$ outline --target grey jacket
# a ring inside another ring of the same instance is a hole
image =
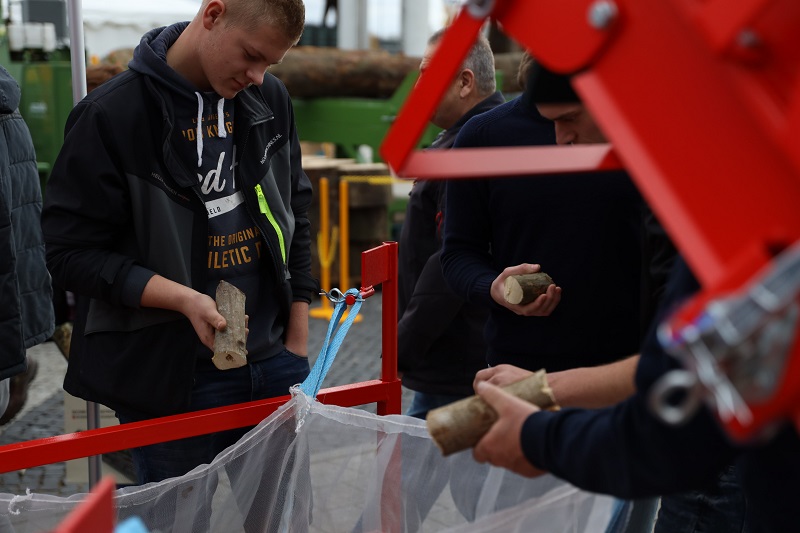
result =
[[[45,251],[40,222],[42,198],[33,144],[29,130],[17,109],[20,99],[20,87],[4,68],[0,66],[0,303],[0,380],[23,372],[26,367],[26,349],[48,339],[54,331],[51,279],[45,264]]]

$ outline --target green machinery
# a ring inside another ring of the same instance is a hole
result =
[[[20,84],[22,95],[19,108],[29,127],[34,141],[42,184],[46,182],[63,141],[63,130],[69,113],[73,107],[70,54],[68,48],[57,45],[48,51],[38,48],[10,46],[10,34],[14,27],[0,6],[0,16],[6,23],[0,25],[0,62]],[[359,159],[358,148],[362,145],[370,146],[374,160],[379,161],[379,146],[417,77],[417,72],[411,72],[390,99],[344,97],[293,99],[298,129],[302,140],[314,142],[330,142],[336,144],[338,156]],[[426,130],[419,146],[427,146],[432,142],[439,130],[432,126]]]
[[[12,51],[9,42],[9,26],[2,24],[0,28],[0,62],[18,82],[21,88],[21,100],[19,109],[30,129],[36,151],[40,177],[43,187],[62,144],[64,127],[67,117],[73,106],[71,82],[71,67],[68,49],[62,48],[47,52],[37,49],[28,49]]]
[[[379,147],[388,129],[418,77],[418,72],[411,72],[389,99],[380,99],[347,97],[298,99],[293,98],[293,102],[298,130],[302,140],[317,142],[333,142],[337,147],[337,156],[359,159],[358,146],[365,145],[371,147],[374,161],[379,161]],[[429,125],[420,141],[420,146],[429,146],[441,130]]]

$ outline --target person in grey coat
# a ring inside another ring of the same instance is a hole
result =
[[[50,338],[54,329],[51,280],[45,261],[45,249],[40,222],[42,197],[33,142],[28,128],[18,110],[21,94],[20,87],[6,69],[0,66],[0,302],[0,414],[0,424],[8,422],[21,408],[27,397],[27,388],[36,371],[36,362],[25,357],[27,349]]]

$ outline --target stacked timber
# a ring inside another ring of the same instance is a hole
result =
[[[418,70],[421,58],[389,53],[384,50],[343,50],[328,47],[296,46],[289,50],[281,64],[272,66],[269,71],[285,84],[292,98],[339,97],[354,97],[384,99],[391,97],[409,73]],[[503,86],[498,88],[505,93],[512,93],[521,91],[517,82],[517,71],[523,52],[495,53],[496,70],[503,72]],[[103,58],[103,62],[126,68],[132,57],[133,49],[118,49]]]

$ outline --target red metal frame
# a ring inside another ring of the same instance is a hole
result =
[[[743,286],[782,249],[800,239],[800,145],[800,31],[800,3],[795,0],[705,0],[613,0],[493,0],[489,15],[541,62],[555,71],[576,73],[572,83],[612,143],[615,151],[704,286],[696,301],[707,301]],[[412,152],[420,130],[426,124],[486,17],[474,7],[488,2],[471,1],[465,7],[444,36],[425,76],[421,77],[381,147],[381,154],[397,175],[419,177],[475,177],[479,159],[482,177],[553,172],[553,168],[577,171],[605,168],[614,161],[609,147],[604,147],[609,158],[591,163],[586,147],[567,148],[582,156],[573,166],[564,163],[564,153],[552,148],[514,152],[490,148],[481,152]],[[800,398],[800,347],[782,385],[748,427],[728,427],[731,433],[745,438],[777,416],[798,417]]]
[[[102,479],[88,497],[72,511],[52,533],[85,533],[89,532],[104,533],[113,531],[116,513],[113,503],[113,493],[115,486],[113,478],[108,477]]]
[[[287,396],[165,417],[139,422],[61,435],[7,445],[0,447],[0,473],[106,453],[124,449],[257,424],[285,403],[291,397]],[[374,292],[373,286],[381,285],[383,297],[382,326],[382,342],[383,352],[381,379],[322,389],[316,397],[320,402],[348,407],[376,402],[378,414],[399,414],[401,409],[401,388],[397,373],[397,243],[390,242],[362,253],[362,296],[367,297]]]

